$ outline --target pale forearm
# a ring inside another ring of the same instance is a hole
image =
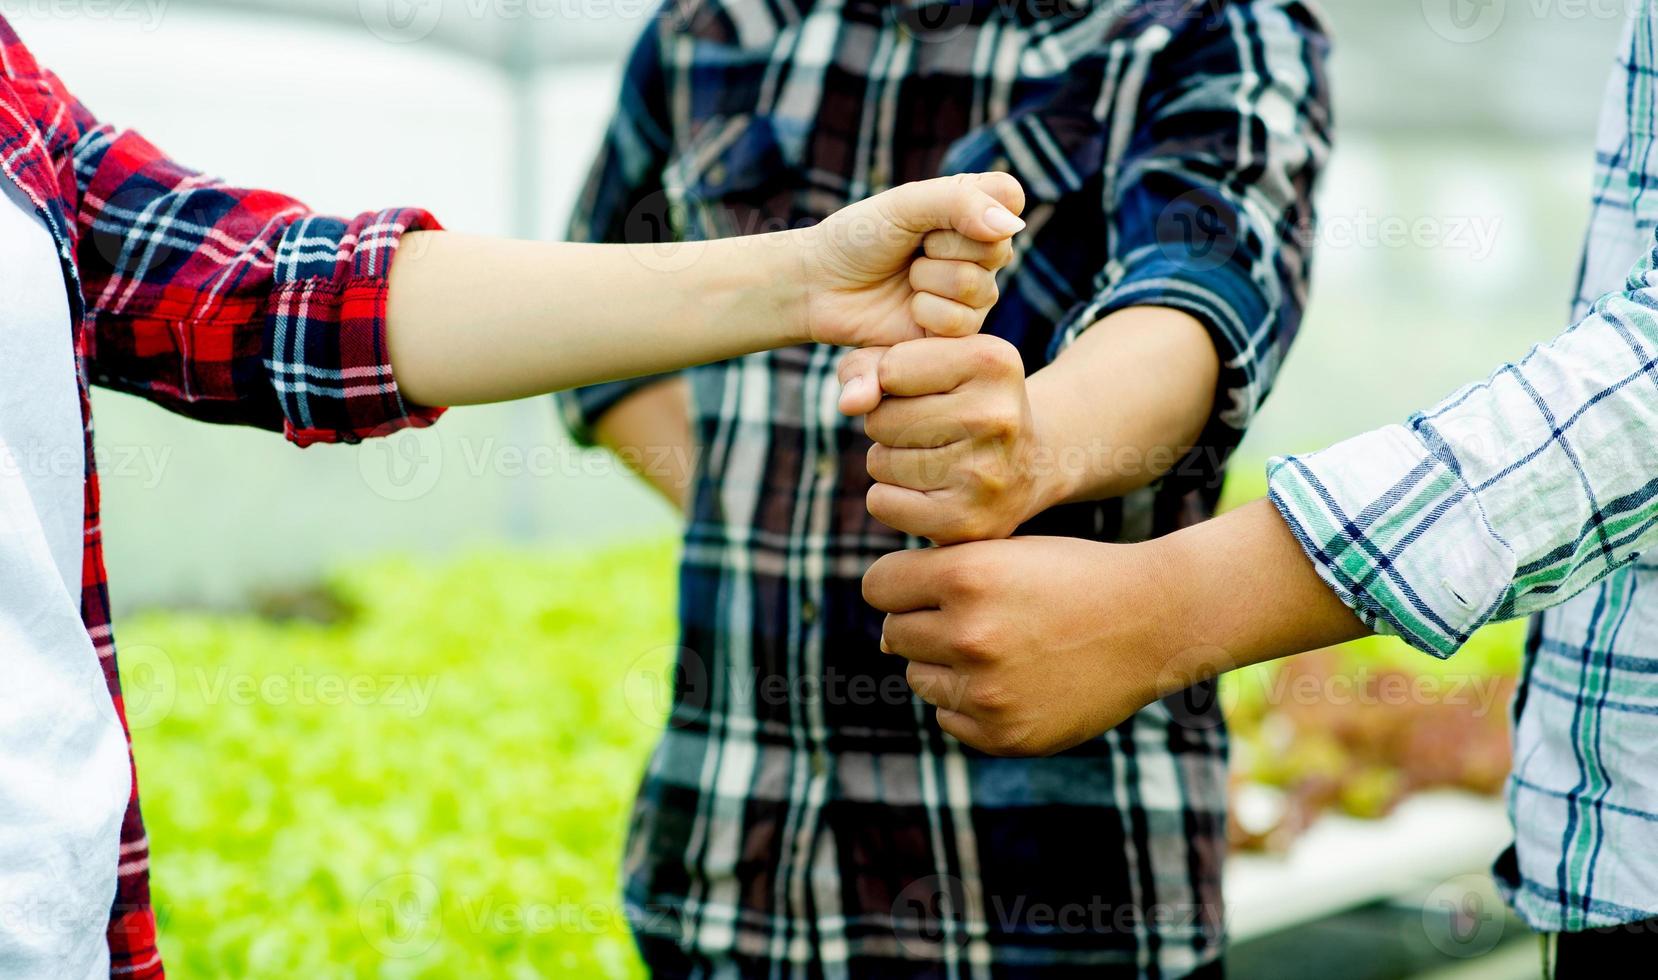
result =
[[[1116,497],[1148,484],[1170,471],[1198,440],[1211,414],[1219,369],[1218,355],[1205,327],[1183,311],[1156,307],[1136,307],[1113,313],[1081,335],[1052,364],[1030,377],[1027,388],[1042,447],[1033,477],[1044,486],[1039,498],[1047,505]]]
[[[612,246],[499,240],[446,232],[423,232],[406,235],[391,270],[386,337],[394,372],[406,400],[422,405],[464,405],[509,400],[626,376],[652,374],[806,340],[800,251],[787,234],[674,245]]]
[[[843,209],[811,228],[714,241],[653,245],[554,244],[490,239],[439,231],[404,235],[391,266],[385,341],[402,396],[419,405],[448,405],[503,401],[596,382],[655,374],[808,341],[851,346],[886,346],[930,332],[955,337],[976,333],[995,297],[994,274],[1013,257],[1009,238],[1022,229],[1023,190],[1005,173],[942,178],[905,185]]]

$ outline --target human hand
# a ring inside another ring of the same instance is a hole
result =
[[[864,598],[888,615],[883,630],[882,649],[909,659],[908,682],[923,699],[937,706],[940,727],[973,747],[999,755],[1038,755],[1060,751],[1110,730],[1149,703],[1232,669],[1355,639],[1369,632],[1322,579],[1271,501],[1262,500],[1168,536],[1137,544],[1107,544],[1072,538],[1027,537],[900,552],[877,561],[864,577]]]
[[[1177,690],[1201,678],[1177,676],[1167,653],[1187,649],[1177,633],[1181,616],[1168,600],[1174,593],[1157,544],[1114,545],[1069,538],[1029,537],[895,553],[875,562],[864,579],[864,597],[877,609],[888,613],[883,629],[882,650],[909,658],[907,680],[919,696],[938,708],[938,725],[967,744],[995,755],[1046,755],[1069,748],[1111,729],[1170,689]]]
[[[998,297],[995,274],[1013,259],[1012,237],[1023,229],[1024,194],[1016,179],[1006,174],[992,173],[941,178],[908,184],[845,208],[814,227],[790,233],[801,248],[804,270],[806,334],[811,341],[844,346],[886,346],[929,335],[960,337],[976,333]]]
[[[875,443],[867,457],[868,472],[875,482],[867,497],[869,513],[892,528],[943,544],[1008,537],[1021,524],[1065,498],[1046,440],[1032,411],[1022,359],[1016,348],[999,337],[977,335],[963,338],[923,338],[885,349],[873,348],[850,352],[841,362],[842,412],[865,415],[865,432]]]

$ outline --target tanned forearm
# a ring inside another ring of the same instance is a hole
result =
[[[1161,569],[1162,592],[1171,606],[1159,619],[1170,635],[1147,650],[1162,661],[1154,674],[1169,679],[1173,687],[1155,692],[1159,696],[1222,672],[1344,642],[1371,634],[1369,630],[1324,582],[1271,501],[1261,500],[1169,536],[1132,547],[1147,550],[1146,569]]]
[[[689,418],[689,384],[683,377],[674,377],[651,385],[633,393],[615,405],[600,418],[594,428],[597,442],[614,453],[632,470],[682,513],[688,511],[695,450]]]
[[[1042,510],[1057,504],[1116,497],[1147,485],[1171,470],[1197,441],[1212,411],[1220,363],[1207,329],[1183,311],[1158,307],[1133,307],[1112,314],[1086,331],[1050,365],[1032,375],[1027,383],[1032,413],[1043,450],[1037,462]]]
[[[1324,584],[1271,503],[1263,501],[1176,534],[1139,544],[1117,545],[1063,537],[1027,537],[900,552],[878,560],[864,580],[864,597],[884,613],[883,649],[908,657],[907,679],[920,696],[939,707],[938,720],[944,730],[979,749],[1005,755],[1042,755],[1065,749],[1106,732],[1153,701],[1237,668],[1360,637],[1368,631]]]

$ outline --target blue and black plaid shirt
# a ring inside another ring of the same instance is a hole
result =
[[[1226,739],[1213,705],[1177,712],[1158,704],[1104,737],[1051,760],[990,759],[945,737],[905,686],[901,661],[878,653],[881,618],[861,600],[860,577],[881,554],[916,545],[866,514],[865,435],[837,412],[836,350],[807,345],[688,371],[698,458],[681,575],[682,650],[673,718],[642,787],[626,861],[626,895],[648,961],[659,976],[878,977],[1182,976],[1212,962],[1221,951]],[[814,222],[848,203],[906,181],[959,171],[1009,170],[1028,188],[1030,226],[986,330],[1015,343],[1034,372],[1106,313],[1136,305],[1180,307],[1209,326],[1225,367],[1205,445],[1173,477],[1127,498],[1054,510],[1025,530],[1115,541],[1146,539],[1205,517],[1218,491],[1221,463],[1264,398],[1299,322],[1306,288],[1311,191],[1329,150],[1324,30],[1307,7],[1291,0],[1019,4],[975,0],[932,6],[857,0],[699,0],[663,10],[644,33],[629,66],[618,111],[576,219],[574,237],[602,241],[721,237]],[[584,389],[560,402],[578,436],[641,382]]]

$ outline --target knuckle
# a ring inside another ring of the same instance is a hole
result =
[[[1011,489],[1011,482],[1001,467],[993,465],[976,468],[973,477],[979,496],[984,499],[996,499],[1006,495]]]
[[[902,374],[902,355],[896,354],[896,348],[887,352],[879,361],[876,366],[876,377],[883,390],[892,390],[898,387]]]
[[[977,616],[966,616],[958,625],[951,638],[954,649],[965,657],[986,663],[999,659],[1001,652],[1000,632],[993,620]]]
[[[1009,441],[1017,437],[1022,426],[1022,420],[1019,412],[1007,405],[996,405],[983,413],[977,421],[976,427],[990,440],[997,443]]]
[[[975,708],[979,713],[993,716],[1002,714],[1013,705],[1013,697],[1003,685],[993,682],[981,681],[973,687],[972,700]]]
[[[977,564],[971,561],[958,561],[948,565],[943,577],[945,587],[958,596],[963,597],[970,597],[980,594],[988,584],[984,573]]]
[[[1026,728],[1010,725],[999,725],[994,728],[987,740],[989,744],[984,748],[988,753],[1002,757],[1021,757],[1031,755],[1030,747],[1031,743],[1030,734]]]
[[[1017,365],[1022,369],[1017,350],[1008,342],[1000,338],[982,334],[975,344],[972,354],[974,364],[980,374],[999,376],[1007,373]]]
[[[885,557],[872,564],[863,577],[861,585],[862,594],[865,601],[871,605],[879,608],[879,604],[884,597],[887,571],[889,564]]]
[[[966,661],[976,663],[984,663],[994,658],[995,646],[989,633],[985,630],[973,627],[964,627],[956,632],[951,639],[951,649]],[[976,688],[977,693],[987,688]]]

